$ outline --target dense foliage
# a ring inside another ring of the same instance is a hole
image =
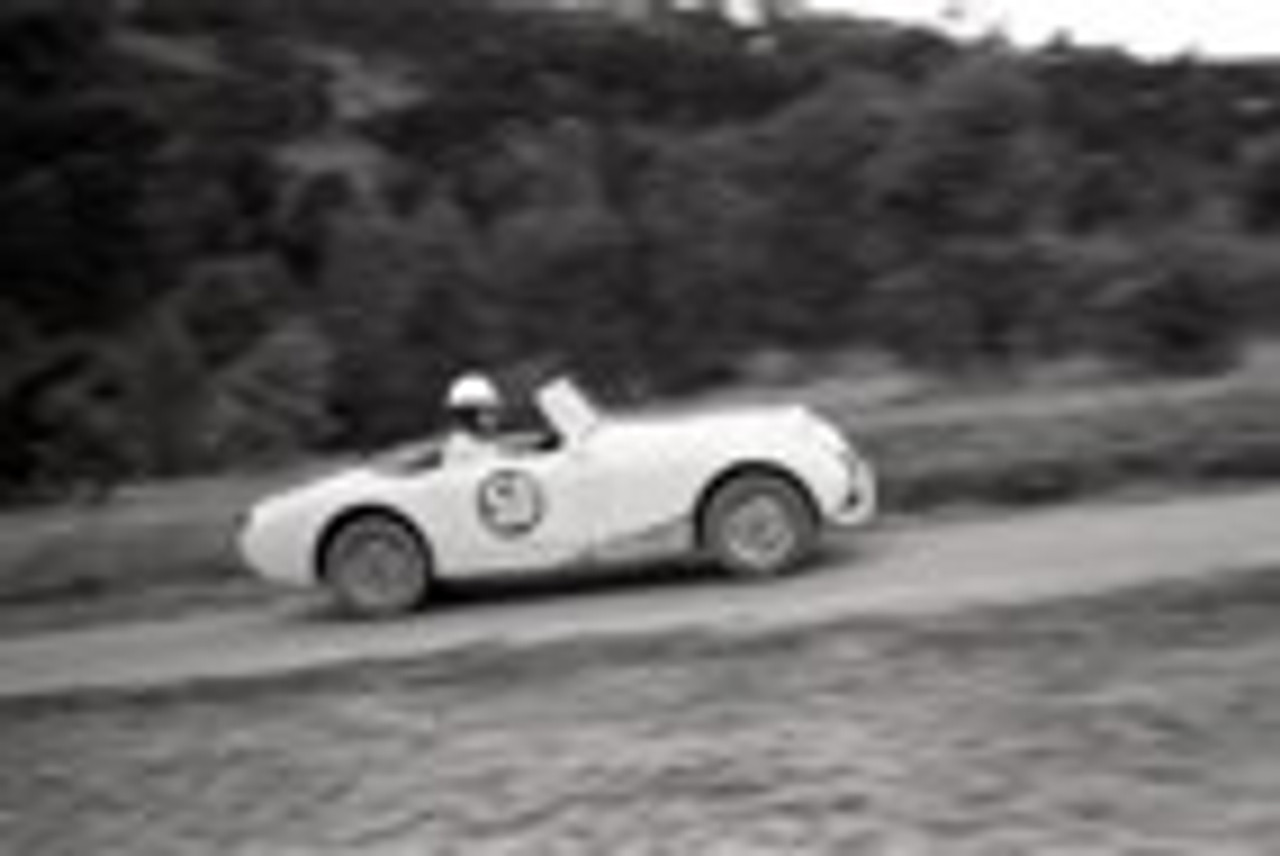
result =
[[[1104,353],[1137,369],[1200,373],[1228,365],[1241,335],[1280,319],[1270,282],[1280,271],[1274,240],[1280,215],[1280,66],[1214,64],[1189,58],[1157,63],[1063,44],[1029,54],[994,39],[960,46],[927,32],[851,20],[779,16],[749,28],[714,11],[674,12],[664,3],[647,19],[468,0],[149,0],[125,12],[95,0],[22,0],[0,14],[0,493],[244,463],[314,447],[381,442],[429,427],[441,384],[460,367],[564,359],[586,374],[638,389],[678,389],[724,378],[751,353],[860,346],[930,367],[1003,369],[1078,350]]]

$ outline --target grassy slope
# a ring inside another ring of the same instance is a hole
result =
[[[1262,360],[1232,376],[1205,381],[1000,392],[975,390],[877,393],[883,382],[831,376],[823,382],[788,386],[775,392],[780,397],[809,401],[846,425],[865,445],[881,473],[889,511],[916,511],[956,502],[1019,504],[1060,500],[1133,483],[1177,485],[1280,476],[1280,376],[1271,360]],[[239,569],[232,545],[235,513],[288,476],[232,477],[133,489],[104,508],[22,511],[0,517],[0,632],[134,615],[144,616],[262,597],[265,591]]]
[[[1280,755],[1273,751],[1280,707],[1280,583],[1274,573],[1072,603],[980,613],[910,624],[863,623],[760,636],[573,643],[519,652],[479,650],[403,666],[353,668],[307,677],[129,696],[0,705],[0,838],[21,853],[615,853],[1187,854],[1271,852],[1280,836]]]

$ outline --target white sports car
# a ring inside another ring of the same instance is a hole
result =
[[[347,610],[370,617],[405,612],[422,606],[442,578],[681,557],[703,557],[738,575],[763,577],[791,570],[811,553],[824,526],[850,527],[869,521],[876,507],[876,482],[867,461],[831,423],[804,407],[774,407],[696,414],[614,416],[600,411],[569,379],[557,378],[537,388],[530,401],[546,428],[534,435],[513,436],[490,455],[450,463],[441,443],[431,441],[397,450],[317,481],[265,498],[245,514],[238,539],[248,564],[269,580],[326,587]]]

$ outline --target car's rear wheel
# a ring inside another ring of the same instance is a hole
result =
[[[419,535],[409,524],[388,513],[370,512],[360,514],[339,523],[326,540],[321,557],[320,577],[337,605],[347,614],[372,618],[400,615],[416,610],[426,602],[432,586],[432,562],[428,550]]]
[[[783,476],[765,472],[752,472],[736,476],[715,489],[706,506],[702,519],[702,541],[711,558],[724,570],[743,578],[764,578],[777,576],[793,570],[812,553],[817,541],[818,523],[808,500],[799,487]]]

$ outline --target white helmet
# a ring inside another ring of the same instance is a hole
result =
[[[467,373],[456,379],[449,388],[446,399],[446,406],[451,410],[486,409],[496,409],[501,407],[501,400],[496,387],[486,376],[476,373]]]

